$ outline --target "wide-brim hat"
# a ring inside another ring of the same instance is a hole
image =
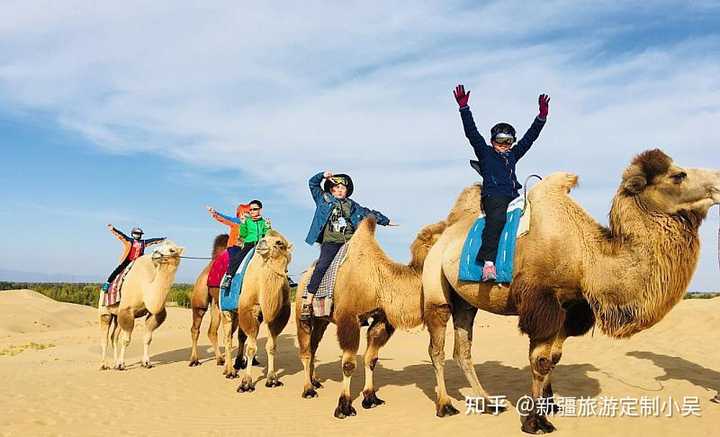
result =
[[[346,174],[336,174],[331,177],[325,179],[323,186],[323,191],[330,192],[333,186],[341,184],[346,186],[347,190],[347,197],[351,196],[354,190],[353,182],[350,176]]]

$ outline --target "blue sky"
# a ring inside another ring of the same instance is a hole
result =
[[[395,259],[406,261],[410,241],[421,226],[443,217],[460,189],[478,179],[466,162],[473,156],[464,138],[451,89],[459,81],[472,91],[470,103],[481,132],[503,119],[523,131],[535,116],[537,95],[544,91],[552,95],[550,118],[542,136],[519,165],[518,174],[574,171],[582,180],[574,196],[603,224],[621,173],[633,155],[651,147],[661,147],[681,165],[720,168],[720,2],[608,2],[546,1],[530,7],[526,2],[393,2],[303,2],[275,5],[234,2],[11,2],[4,2],[0,30],[0,146],[3,158],[0,176],[0,271],[44,272],[101,280],[114,266],[121,247],[103,226],[109,222],[126,229],[140,224],[149,236],[168,236],[185,246],[189,255],[206,256],[213,236],[224,229],[209,218],[204,205],[231,212],[239,201],[261,198],[275,227],[296,244],[292,274],[302,271],[318,251],[303,242],[313,210],[306,183],[309,176],[325,168],[354,175],[357,201],[385,213],[402,226],[378,231],[380,241]],[[703,252],[691,290],[717,290],[718,272],[716,253],[717,207],[701,229]],[[185,260],[178,274],[179,281],[192,281],[203,262]]]

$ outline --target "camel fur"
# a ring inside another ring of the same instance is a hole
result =
[[[225,375],[228,379],[237,377],[237,369],[231,364],[230,353],[232,346],[232,333],[237,329],[239,334],[238,358],[245,356],[245,371],[237,391],[242,392],[254,391],[255,387],[252,364],[257,352],[257,338],[260,326],[263,321],[267,324],[269,333],[266,346],[268,358],[268,367],[265,386],[270,388],[282,385],[276,373],[276,350],[277,338],[287,324],[290,316],[290,288],[287,277],[287,269],[292,257],[292,244],[281,234],[275,230],[271,230],[256,245],[255,252],[246,270],[239,298],[237,311],[222,311],[223,327],[225,334]]]
[[[711,206],[720,203],[720,171],[679,167],[662,151],[654,149],[636,156],[624,173],[612,203],[608,228],[601,226],[568,195],[579,179],[571,173],[554,173],[535,186],[527,196],[531,206],[530,231],[518,239],[513,280],[510,286],[492,283],[468,283],[458,281],[458,260],[466,236],[480,209],[480,186],[464,189],[446,220],[448,226],[428,255],[423,272],[425,322],[430,334],[430,353],[438,383],[437,416],[457,414],[446,391],[443,375],[445,330],[447,322],[452,315],[455,332],[455,357],[477,397],[488,397],[477,376],[470,357],[473,319],[477,309],[505,315],[519,315],[519,329],[530,338],[531,396],[552,398],[550,375],[561,358],[563,341],[569,336],[582,335],[596,324],[610,337],[625,338],[655,325],[684,295],[697,263],[699,252],[698,227]],[[522,430],[531,433],[551,432],[555,428],[544,416],[535,411],[522,419]]]
[[[166,298],[174,281],[176,272],[184,249],[171,241],[165,241],[150,254],[144,255],[135,260],[122,285],[120,302],[110,306],[104,306],[102,294],[99,299],[98,307],[100,320],[102,359],[101,370],[109,369],[106,359],[108,337],[111,338],[116,369],[125,370],[125,352],[130,343],[136,317],[145,317],[144,353],[141,365],[146,368],[151,368],[149,349],[153,333],[164,321],[167,315],[165,307]],[[118,341],[120,345],[118,352]]]
[[[191,332],[192,345],[189,366],[193,367],[201,364],[198,358],[198,351],[197,347],[200,331],[201,323],[206,312],[210,309],[210,324],[208,330],[208,337],[212,345],[217,365],[224,365],[224,358],[220,351],[218,343],[218,330],[221,324],[219,306],[218,307],[219,295],[219,287],[208,287],[207,282],[209,272],[212,264],[216,257],[220,255],[225,249],[229,238],[228,234],[220,234],[214,239],[211,260],[198,276],[194,284],[191,296],[192,321]]]
[[[343,387],[334,416],[340,418],[353,416],[357,413],[351,404],[350,383],[356,364],[356,356],[359,346],[361,322],[368,322],[367,349],[364,356],[365,380],[362,406],[367,409],[385,403],[377,397],[373,381],[373,372],[378,360],[378,351],[389,339],[396,329],[409,329],[422,325],[423,306],[421,272],[424,260],[430,248],[444,227],[444,223],[427,226],[420,231],[411,247],[411,262],[407,265],[399,264],[390,259],[381,248],[375,238],[376,220],[371,216],[361,222],[350,241],[345,260],[338,269],[334,294],[334,307],[331,320],[314,319],[309,323],[299,321],[302,294],[312,274],[312,266],[303,276],[299,284],[296,302],[297,335],[300,348],[299,355],[304,368],[305,380],[302,396],[306,398],[317,397],[316,389],[322,386],[314,376],[315,354],[328,323],[333,322],[337,325],[337,335],[342,354]]]

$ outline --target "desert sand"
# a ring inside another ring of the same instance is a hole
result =
[[[170,307],[167,322],[157,330],[151,349],[154,369],[140,368],[143,324],[137,325],[128,354],[128,371],[101,371],[97,309],[57,302],[29,290],[0,291],[0,436],[31,435],[281,435],[337,435],[522,435],[517,411],[512,407],[500,415],[466,415],[464,396],[471,392],[459,368],[450,361],[446,367],[448,389],[461,415],[441,419],[434,416],[434,373],[427,354],[427,332],[398,332],[381,351],[376,376],[379,397],[388,403],[367,411],[360,406],[363,372],[357,370],[352,384],[358,416],[340,421],[332,416],[338,398],[341,378],[339,349],[332,324],[319,350],[318,377],[324,385],[316,399],[301,399],[302,368],[298,359],[293,320],[279,339],[279,363],[282,388],[268,389],[261,378],[254,393],[235,393],[239,380],[226,380],[212,358],[206,334],[201,333],[201,367],[189,368],[191,311]],[[552,383],[557,397],[592,397],[602,404],[603,398],[660,399],[660,417],[551,417],[557,436],[634,435],[720,435],[720,405],[708,401],[720,388],[720,299],[682,301],[660,324],[628,340],[611,340],[599,332],[568,340]],[[482,382],[491,393],[506,396],[512,405],[530,389],[527,362],[528,341],[517,331],[517,319],[479,312],[475,324],[473,358]],[[668,418],[667,399],[671,398],[682,407],[685,397],[699,398],[699,415],[682,416],[676,409]],[[264,339],[267,332],[262,328],[259,358],[265,365]],[[447,359],[452,360],[452,331],[448,332]]]

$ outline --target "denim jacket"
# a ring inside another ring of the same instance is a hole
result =
[[[309,179],[309,186],[311,194],[316,204],[316,208],[312,222],[307,236],[305,242],[311,245],[320,241],[322,237],[324,226],[326,225],[337,200],[333,195],[322,190],[321,185],[324,176],[322,172],[315,175]],[[389,219],[381,213],[364,207],[350,199],[346,199],[351,203],[350,221],[355,230],[362,220],[371,214],[375,216],[378,224],[385,226],[389,224]]]

